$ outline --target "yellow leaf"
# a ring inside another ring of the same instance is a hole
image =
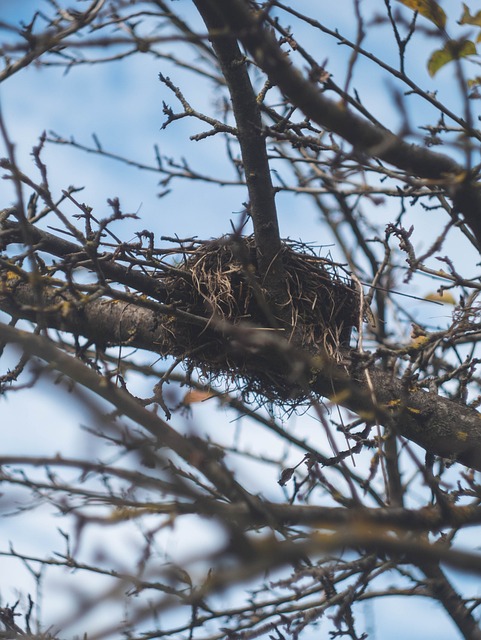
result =
[[[475,77],[467,80],[467,84],[470,89],[478,86],[481,85],[481,76],[477,76]],[[481,32],[479,37],[480,39],[481,42]]]
[[[481,10],[476,13],[475,15],[471,15],[470,11],[467,5],[463,2],[463,7],[464,9],[463,14],[458,24],[468,24],[477,26],[481,26]]]
[[[449,62],[476,54],[476,46],[472,41],[466,40],[449,40],[442,49],[434,51],[429,60],[427,66],[430,76],[433,77],[437,72],[441,68]]]
[[[60,306],[60,313],[63,318],[67,318],[69,315],[72,307],[71,303],[67,301],[63,301]]]
[[[456,305],[456,301],[454,297],[451,293],[447,292],[435,293],[430,293],[425,296],[424,300],[439,302],[447,304]]]
[[[10,283],[13,281],[16,281],[20,279],[20,276],[16,272],[11,270],[7,270],[5,273],[7,282]]]
[[[459,184],[464,183],[467,177],[468,177],[468,173],[465,171],[461,171],[453,175],[453,184]],[[443,273],[443,269],[439,270],[439,273]]]
[[[147,505],[143,507],[119,507],[114,509],[107,518],[108,522],[116,523],[141,517],[147,514],[154,514],[159,513],[159,508],[154,505]]]
[[[423,347],[429,340],[429,336],[427,335],[421,335],[413,339],[409,346],[415,349],[419,349]]]
[[[386,405],[388,407],[392,407],[399,406],[401,402],[400,399],[395,399],[388,401]]]
[[[418,12],[437,26],[442,29],[444,29],[446,22],[446,14],[435,0],[397,0],[411,9]]]

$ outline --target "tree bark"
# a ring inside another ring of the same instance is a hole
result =
[[[281,257],[281,241],[275,199],[275,192],[272,184],[260,109],[246,67],[247,61],[223,16],[211,6],[210,0],[193,0],[209,31],[209,36],[228,87],[237,129],[249,198],[248,210],[253,223],[256,246],[258,273],[262,287],[266,292],[266,298],[281,323],[287,326],[289,318],[286,308],[288,301],[284,270]]]
[[[326,397],[360,415],[368,422],[382,424],[434,454],[460,463],[468,467],[481,470],[481,418],[479,413],[471,408],[428,391],[416,389],[373,365],[365,371],[351,364],[348,351],[344,363],[337,363],[322,352],[314,356],[289,343],[274,332],[262,332],[245,325],[230,326],[224,323],[217,330],[225,339],[225,349],[232,354],[250,352],[253,361],[258,358],[259,367],[274,366],[276,375],[279,371],[278,362],[283,363],[286,380],[292,380],[293,376],[309,380],[312,392],[318,396]],[[41,309],[38,305],[38,295],[31,283],[13,275],[4,280],[0,296],[0,309],[14,317],[36,322],[39,311],[46,326],[84,337],[93,343],[105,347],[123,344],[164,355],[180,355],[172,353],[172,326],[167,323],[168,317],[181,313],[182,321],[198,324],[200,339],[210,320],[178,311],[147,299],[132,300],[84,299],[79,303],[79,299],[65,290],[60,291],[50,286],[42,286]],[[370,376],[374,391],[373,399],[365,374]]]

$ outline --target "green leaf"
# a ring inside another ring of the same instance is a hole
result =
[[[471,15],[468,6],[463,2],[463,7],[464,9],[463,14],[458,24],[468,24],[477,26],[481,27],[481,10],[476,13],[475,15]]]
[[[418,12],[437,26],[442,29],[444,29],[446,24],[446,14],[435,0],[397,0],[411,9]]]
[[[449,40],[442,49],[434,51],[429,60],[427,66],[429,74],[432,77],[436,74],[438,70],[451,61],[474,55],[477,53],[475,45],[471,40]]]

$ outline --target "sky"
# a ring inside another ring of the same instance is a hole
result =
[[[197,122],[182,120],[163,130],[163,100],[177,109],[176,100],[158,79],[159,71],[183,87],[186,97],[199,110],[209,112],[211,101],[217,99],[213,87],[200,86],[193,74],[145,55],[109,65],[84,65],[65,74],[63,68],[27,68],[0,85],[0,105],[20,167],[28,174],[36,175],[30,151],[45,130],[90,146],[95,133],[105,149],[155,166],[154,144],[163,156],[178,161],[186,156],[195,170],[232,179],[233,173],[225,161],[223,144],[218,139],[192,143],[188,138],[202,130]],[[160,198],[159,175],[63,146],[48,145],[44,153],[53,192],[59,194],[71,185],[84,188],[79,198],[93,207],[98,218],[109,214],[107,198],[119,197],[124,212],[137,213],[140,219],[123,222],[116,230],[128,241],[142,228],[153,229],[157,235],[215,237],[230,232],[247,197],[243,187],[213,188],[199,182],[178,184],[165,198]],[[22,454],[49,454],[57,450],[68,456],[84,452],[88,442],[78,427],[86,418],[80,405],[57,386],[47,380],[29,392],[29,404],[22,393],[0,402],[3,454],[18,453],[20,432]],[[404,601],[392,599],[373,611],[368,604],[363,612],[379,635],[388,624],[391,640],[435,637],[439,640],[452,640],[457,635],[444,616],[435,616],[436,606],[421,600],[409,603],[409,617],[403,609]],[[294,195],[282,194],[277,198],[282,236],[329,245],[333,243],[312,206]],[[24,516],[37,533],[33,541],[30,525],[19,530],[16,519],[3,519],[3,540],[11,539],[25,552],[37,553],[39,544],[57,548],[61,535],[44,509]],[[355,83],[370,83],[369,91],[363,90],[364,103],[395,131],[401,122],[388,83],[381,78],[372,64],[362,61],[356,69]],[[431,44],[421,42],[408,59],[414,78],[455,104],[458,99],[452,90],[452,77],[442,70],[435,81],[428,78],[423,64]],[[195,428],[207,428],[213,418],[221,423],[224,433],[216,437],[231,443],[236,436],[233,415],[206,404],[194,409]],[[334,80],[341,83],[350,57],[346,49],[327,36],[318,45]],[[0,0],[0,14],[3,20],[27,20],[34,9],[47,5],[39,0]],[[183,559],[187,550],[192,522],[187,519],[163,542],[173,558]],[[324,19],[333,28],[355,35],[350,11],[339,11],[340,3],[326,3]],[[0,597],[11,604],[17,590],[31,587],[31,578],[26,571],[15,574],[15,586],[0,580]],[[274,438],[250,424],[240,430],[240,438],[255,438],[271,453],[278,444]],[[204,521],[196,533],[198,541],[197,553],[208,552],[210,539],[221,534]],[[120,556],[128,553],[137,535],[132,529],[119,527],[115,534]],[[257,487],[258,470],[255,463],[239,462],[238,472],[254,492]],[[315,439],[320,433],[313,430],[312,417],[293,418],[297,435]],[[84,544],[94,549],[108,547],[111,532],[87,534]],[[53,619],[64,606],[62,584],[58,585],[57,609],[44,598],[46,619]],[[263,492],[273,499],[283,497],[273,472],[272,478],[265,478]],[[414,212],[422,235],[433,236],[432,217]],[[15,199],[9,184],[0,183],[1,207],[13,205]],[[187,19],[195,19],[192,3],[182,0],[175,5]],[[386,49],[383,42],[368,38],[366,46],[381,50]],[[13,573],[11,561],[0,560],[5,576]],[[311,0],[297,1],[298,11],[309,10]],[[420,619],[429,619],[429,636],[420,626]],[[146,382],[138,379],[139,395],[146,389]],[[367,13],[376,2],[363,0]],[[428,122],[433,115],[427,109],[425,116]],[[426,615],[426,608],[433,608],[433,615]],[[415,112],[418,103],[413,99],[412,108]],[[72,216],[76,209],[65,207]],[[304,640],[316,637],[305,633]],[[304,29],[298,26],[300,40]],[[335,245],[329,249],[336,256]]]

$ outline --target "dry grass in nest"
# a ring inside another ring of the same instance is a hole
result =
[[[247,401],[255,399],[262,404],[266,401],[285,404],[297,405],[307,396],[305,383],[286,378],[286,364],[264,355],[264,360],[240,345],[235,350],[218,329],[219,325],[226,322],[239,327],[273,328],[265,312],[269,294],[256,279],[256,252],[253,238],[226,237],[213,241],[199,242],[183,252],[175,273],[170,272],[162,278],[167,294],[167,300],[179,309],[210,319],[210,325],[205,329],[173,318],[170,327],[176,354],[186,362],[189,370],[196,370],[211,383],[221,379],[241,391]],[[318,256],[306,245],[285,240],[282,247],[282,257],[290,299],[291,321],[291,337],[299,347],[311,353],[318,353],[325,349],[333,358],[340,358],[340,348],[347,345],[353,327],[357,326],[359,317],[359,298],[348,275],[332,262]]]

